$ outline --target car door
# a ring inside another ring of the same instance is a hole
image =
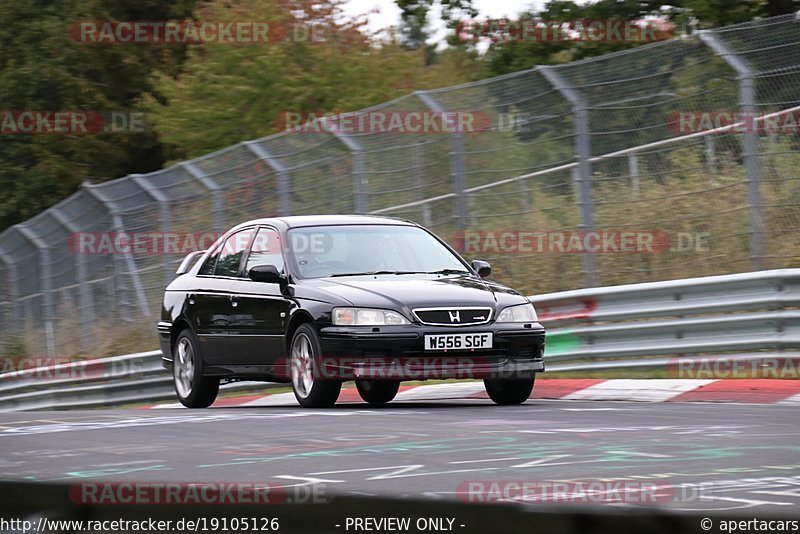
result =
[[[249,269],[258,265],[274,265],[279,272],[285,273],[281,236],[276,229],[269,227],[260,227],[253,240],[242,271],[243,277],[235,281],[231,289],[232,298],[236,308],[230,317],[230,333],[229,344],[232,359],[238,364],[261,366],[267,366],[266,372],[273,373],[272,366],[277,362],[282,366],[286,351],[285,331],[293,301],[284,296],[278,283],[253,282],[246,276]]]
[[[216,251],[205,262],[198,273],[198,287],[189,293],[187,304],[187,315],[199,339],[201,353],[205,361],[211,365],[223,365],[231,362],[229,341],[230,317],[235,310],[233,305],[231,289],[239,274],[242,259],[254,233],[254,228],[247,228],[230,235]]]

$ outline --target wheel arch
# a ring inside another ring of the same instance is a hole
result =
[[[297,329],[303,324],[314,323],[313,317],[305,310],[299,310],[291,316],[286,332],[286,343],[287,355],[291,344],[292,340]]]
[[[191,330],[191,326],[189,322],[184,318],[180,318],[173,322],[171,329],[170,342],[170,347],[174,348],[178,337],[183,330],[187,329]]]

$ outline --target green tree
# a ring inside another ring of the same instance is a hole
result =
[[[401,41],[403,45],[413,49],[418,49],[424,47],[429,36],[427,29],[429,14],[434,5],[438,5],[441,15],[441,20],[445,22],[448,28],[454,30],[463,19],[472,18],[478,16],[478,11],[472,4],[472,0],[394,0],[401,10]],[[448,38],[449,44],[457,44],[456,34],[452,33]]]
[[[22,2],[0,2],[0,92],[3,110],[26,110],[49,111],[69,110],[116,111],[133,110],[136,100],[143,94],[154,94],[148,77],[154,72],[175,73],[184,55],[183,48],[127,45],[109,46],[76,43],[70,36],[70,25],[79,21],[183,18],[191,14],[195,0],[177,0],[168,4],[155,0],[123,0],[112,2],[97,0],[30,0]],[[2,135],[0,147],[0,229],[24,220],[72,193],[84,179],[101,181],[133,172],[144,172],[159,168],[165,159],[160,144],[152,132],[126,134],[114,133],[78,136],[56,134],[36,135]]]
[[[428,16],[431,5],[431,0],[395,0],[401,11],[400,42],[406,47],[412,49],[417,49],[425,47],[429,34],[427,26],[428,24]]]
[[[326,29],[324,40],[284,39],[264,45],[245,44],[204,46],[192,49],[181,76],[174,78],[163,74],[156,77],[158,92],[166,97],[164,101],[148,95],[143,99],[161,139],[181,158],[193,157],[246,140],[265,136],[282,130],[282,118],[286,112],[313,113],[351,111],[377,104],[420,89],[473,80],[477,75],[474,56],[464,51],[445,51],[437,68],[426,68],[421,60],[422,51],[409,51],[397,42],[389,42],[376,46],[362,30],[363,21],[346,19],[340,16],[340,2],[295,2],[292,10],[284,10],[279,0],[241,0],[236,14],[223,9],[222,1],[209,7],[220,17],[239,17],[256,20],[277,20],[282,26],[311,25]]]
[[[800,0],[673,0],[668,4],[650,0],[598,0],[593,2],[581,3],[568,0],[551,0],[540,10],[520,14],[520,19],[535,19],[548,21],[613,19],[634,20],[650,16],[665,18],[672,23],[675,34],[692,31],[693,27],[710,28],[744,22],[760,17],[791,13],[800,8]],[[486,55],[487,76],[495,76],[526,69],[536,65],[558,64],[589,57],[593,57],[640,45],[636,43],[614,42],[578,42],[566,41],[546,42],[509,40],[491,43]]]
[[[472,5],[472,0],[394,0],[401,10],[400,45],[412,50],[425,50],[425,64],[430,65],[438,62],[437,43],[427,44],[430,35],[429,30],[429,14],[434,5],[438,5],[441,15],[441,19],[450,31],[446,39],[447,43],[452,47],[461,47],[464,43],[459,39],[458,30],[461,21],[478,16],[478,11]]]

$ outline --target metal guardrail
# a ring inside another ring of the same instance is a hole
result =
[[[100,359],[80,361],[51,366],[27,369],[12,373],[0,374],[0,410],[13,410],[62,409],[104,407],[151,403],[166,400],[176,400],[171,374],[162,367],[160,350],[151,351]],[[283,385],[279,384],[250,382],[237,382],[221,386],[220,392],[260,390]]]
[[[778,354],[784,358],[800,358],[800,268],[568,291],[530,297],[548,331],[547,359],[549,371],[650,368],[660,368],[674,363],[676,358],[690,358],[712,355],[716,361],[751,361]],[[161,366],[160,350],[32,369],[0,375],[0,410],[66,409],[150,403],[174,398],[171,377]],[[268,387],[272,385],[241,382],[223,386],[222,392]]]
[[[686,357],[712,355],[731,360],[754,360],[778,353],[784,357],[792,357],[800,347],[800,285],[800,268],[729,275],[568,291],[530,297],[548,331],[547,362],[574,362],[567,365],[548,365],[548,370],[577,370],[665,366],[673,360],[642,359],[648,356]]]

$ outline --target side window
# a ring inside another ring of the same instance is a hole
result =
[[[284,266],[280,237],[279,233],[273,229],[265,228],[261,228],[256,235],[252,245],[250,253],[247,260],[245,273],[251,268],[258,265],[265,265],[270,264],[275,266],[279,272],[283,272]]]
[[[198,272],[198,275],[213,275],[215,265],[221,249],[217,248],[206,260],[203,264]]]
[[[223,245],[214,271],[214,275],[219,276],[237,276],[239,270],[241,259],[246,249],[253,234],[253,229],[246,229],[230,235]]]

